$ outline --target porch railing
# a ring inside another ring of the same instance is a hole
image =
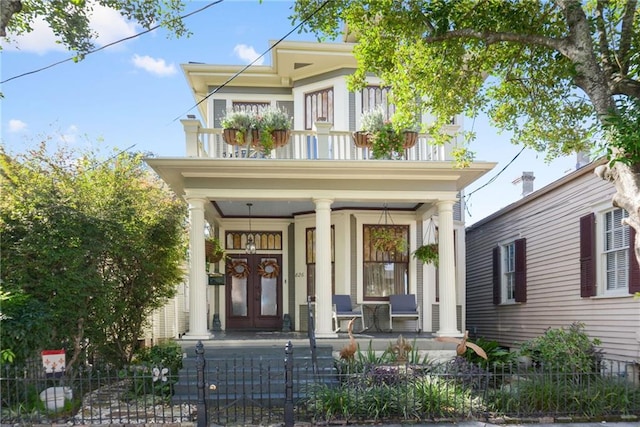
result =
[[[317,125],[317,131],[311,130],[292,130],[288,145],[273,150],[267,156],[249,146],[235,146],[225,143],[222,136],[224,130],[220,128],[203,128],[199,120],[194,119],[182,120],[185,132],[187,157],[224,159],[237,158],[312,160],[324,159],[333,160],[364,160],[371,159],[371,149],[356,147],[352,140],[352,132],[346,131],[331,130],[331,124]],[[430,143],[431,139],[427,134],[420,134],[416,145],[402,153],[402,159],[413,161],[445,161],[451,159],[450,153],[451,147],[447,145],[438,145]]]

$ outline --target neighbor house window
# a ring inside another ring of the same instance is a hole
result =
[[[632,294],[640,291],[640,269],[634,254],[635,232],[627,225],[622,223],[623,219],[628,218],[628,214],[624,209],[616,208],[590,214],[580,218],[580,274],[581,296],[586,297],[611,294]]]
[[[311,297],[311,301],[315,301],[316,297],[316,249],[315,251],[316,243],[316,228],[306,228],[306,263],[307,285],[307,295]],[[335,236],[334,228],[332,225],[331,230],[331,272],[332,294],[335,294],[335,258],[334,254],[335,252],[334,248]]]
[[[403,250],[384,251],[376,249],[373,244],[372,233],[374,229],[387,229],[405,242],[409,242],[409,225],[368,225],[364,224],[363,229],[363,284],[365,300],[387,300],[389,295],[396,294],[408,294],[408,277],[409,255],[408,245],[406,243]]]
[[[604,214],[604,246],[603,250],[604,268],[604,280],[606,291],[617,291],[622,290],[626,292],[628,285],[629,259],[629,227],[622,224],[622,219],[628,217],[628,213],[622,209],[615,209]]]
[[[526,239],[517,239],[512,241],[506,242],[501,244],[494,249],[493,256],[493,300],[494,304],[499,304],[519,302],[526,302]]]
[[[312,129],[315,122],[321,120],[333,123],[333,115],[334,117],[333,108],[333,87],[305,94],[305,129],[308,130]]]

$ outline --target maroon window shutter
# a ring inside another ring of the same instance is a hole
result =
[[[515,249],[515,302],[527,302],[526,264],[526,238],[522,238],[514,241]]]
[[[493,304],[501,304],[501,280],[500,255],[501,251],[499,246],[493,249]]]
[[[635,254],[635,245],[636,233],[635,228],[629,227],[629,287],[629,293],[634,294],[632,293],[640,292],[640,267],[637,258]]]
[[[595,266],[596,257],[595,254],[595,214],[592,213],[580,218],[580,285],[581,297],[590,297],[596,295]]]

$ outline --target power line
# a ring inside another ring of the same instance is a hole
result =
[[[487,186],[495,181],[522,153],[526,147],[523,146],[519,152],[495,175],[491,178],[484,184],[471,192],[465,195],[465,208],[468,214],[471,215],[469,211],[468,206],[469,199],[473,194]]]
[[[328,4],[332,0],[325,0],[322,4],[306,17],[301,22],[282,37],[259,56],[228,79],[222,84],[208,94],[194,105],[178,116],[171,121],[172,123],[180,119],[185,114],[197,107],[203,102],[216,93],[252,66],[295,31],[299,29],[304,24],[318,12]]]
[[[112,46],[138,37],[153,31],[161,27],[163,25],[159,24],[132,36],[126,37],[92,50],[82,55],[84,57],[88,55],[102,50]],[[3,81],[0,81],[0,84],[6,83],[13,80],[43,71],[67,62],[76,60],[78,56],[74,56],[51,64],[47,66],[11,77]],[[201,12],[212,6],[220,3],[225,0],[217,0],[201,8],[169,21],[180,20],[184,19]]]

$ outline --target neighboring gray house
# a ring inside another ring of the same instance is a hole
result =
[[[497,341],[504,346],[511,347],[542,334],[547,329],[567,326],[574,322],[582,322],[590,337],[600,339],[607,358],[628,361],[637,368],[640,360],[640,300],[634,298],[633,293],[640,291],[640,273],[633,251],[634,231],[620,222],[628,213],[611,205],[615,188],[594,174],[594,169],[601,161],[589,164],[483,219],[466,230],[466,302],[467,329],[474,335]]]

